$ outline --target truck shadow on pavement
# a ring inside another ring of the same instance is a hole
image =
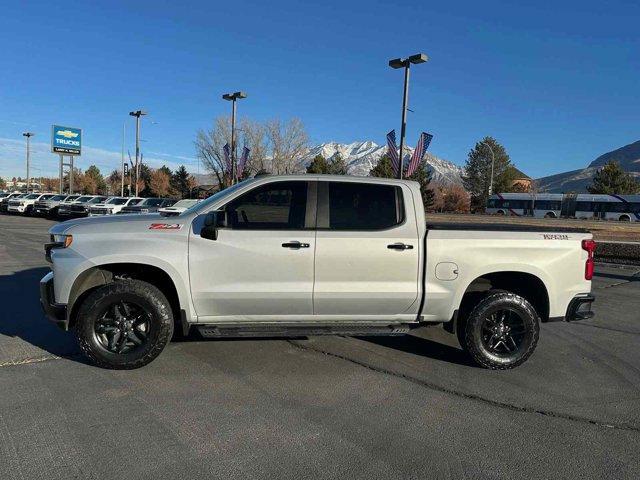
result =
[[[74,358],[79,354],[79,350],[72,335],[61,330],[55,325],[47,320],[41,309],[39,301],[39,281],[49,270],[46,266],[18,271],[12,274],[0,276],[0,295],[2,310],[0,317],[0,351],[9,349],[4,348],[6,341],[3,336],[20,338],[26,342],[55,356]],[[6,359],[10,360],[25,360],[23,359]],[[23,352],[23,348],[18,350]]]
[[[469,357],[462,349],[456,348],[437,341],[410,335],[390,337],[357,337],[360,339],[380,346],[415,355],[445,362],[469,367],[478,368]]]

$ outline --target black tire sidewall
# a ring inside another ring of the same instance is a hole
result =
[[[173,317],[169,303],[164,295],[153,285],[137,280],[121,280],[98,288],[89,295],[80,306],[75,327],[76,333],[81,349],[96,364],[105,368],[126,369],[137,368],[147,364],[157,357],[169,341],[173,333]],[[150,328],[147,342],[140,348],[128,353],[119,354],[108,351],[99,343],[94,330],[95,323],[102,315],[108,306],[119,301],[131,302],[147,312],[150,318]]]
[[[510,292],[498,292],[490,294],[475,307],[468,318],[465,326],[463,346],[476,362],[483,367],[493,369],[506,369],[513,368],[525,362],[531,355],[536,348],[539,336],[539,318],[533,306],[524,298]],[[500,309],[507,309],[515,311],[522,319],[529,333],[522,348],[512,355],[508,356],[499,356],[488,351],[482,341],[482,324],[487,316]]]

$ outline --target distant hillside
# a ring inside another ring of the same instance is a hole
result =
[[[557,174],[541,178],[536,180],[539,190],[554,193],[572,192],[585,193],[587,186],[591,184],[593,177],[599,168],[600,168],[610,161],[615,160],[619,162],[622,168],[629,172],[637,178],[640,178],[640,140],[633,143],[611,151],[599,156],[589,164],[586,168]]]

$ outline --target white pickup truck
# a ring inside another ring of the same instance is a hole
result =
[[[539,228],[483,225],[431,225],[426,222],[419,185],[413,181],[341,176],[257,176],[218,193],[177,216],[113,216],[66,221],[50,228],[51,240],[44,248],[53,270],[40,281],[41,302],[48,317],[65,329],[73,328],[83,352],[97,365],[112,368],[137,368],[153,360],[171,339],[175,328],[184,335],[194,327],[205,337],[286,336],[329,334],[356,335],[402,335],[416,327],[439,323],[458,337],[462,346],[480,366],[502,370],[522,364],[532,353],[538,341],[540,322],[591,318],[594,243],[591,234],[581,229],[548,230]]]

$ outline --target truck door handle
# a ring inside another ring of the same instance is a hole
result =
[[[393,244],[387,245],[388,250],[389,249],[400,250],[408,250],[413,249],[413,245],[404,244],[404,243],[399,242]]]
[[[304,248],[309,248],[311,244],[307,243],[302,243],[298,241],[290,241],[292,242],[287,242],[282,244],[283,249],[284,248],[297,249]]]

